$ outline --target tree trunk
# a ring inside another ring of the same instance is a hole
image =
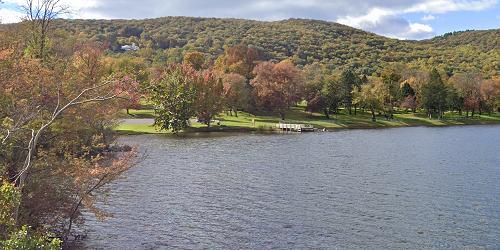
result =
[[[376,122],[375,112],[374,108],[369,109],[371,110],[372,120],[372,122]]]
[[[126,111],[127,115],[130,115],[129,108],[126,108]]]
[[[279,113],[282,121],[283,120],[284,122],[285,118],[285,112],[283,111],[279,111]]]
[[[330,111],[326,108],[323,110],[326,118],[329,119],[330,119],[329,112]]]
[[[238,117],[238,113],[237,109],[234,109],[235,118],[236,117]]]
[[[357,113],[357,105],[354,105],[354,114],[356,117]]]

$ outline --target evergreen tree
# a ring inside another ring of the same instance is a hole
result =
[[[349,115],[353,114],[351,109],[352,107],[353,95],[352,90],[353,92],[354,87],[359,85],[360,79],[354,74],[352,70],[348,69],[348,70],[343,71],[340,78],[341,90],[342,98],[344,106],[348,111]]]
[[[446,106],[447,94],[447,89],[441,78],[439,72],[435,69],[433,69],[430,74],[429,80],[428,84],[424,85],[422,89],[422,102],[423,106],[427,109],[427,112],[430,118],[432,118],[432,113],[437,113],[439,119],[441,118],[443,113]]]
[[[415,90],[411,87],[409,83],[405,82],[402,87],[401,90],[401,92],[403,99],[409,96],[415,96]]]

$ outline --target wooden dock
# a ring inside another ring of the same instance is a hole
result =
[[[315,130],[313,126],[312,125],[304,124],[294,124],[278,123],[280,124],[276,124],[276,128],[283,131],[298,132],[312,132]]]

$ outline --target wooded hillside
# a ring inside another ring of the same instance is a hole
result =
[[[420,41],[405,41],[388,38],[336,23],[312,20],[294,19],[272,22],[232,19],[177,17],[165,17],[156,19],[136,20],[57,20],[55,27],[60,30],[60,36],[74,35],[99,41],[108,42],[111,50],[119,54],[121,45],[135,43],[142,49],[136,54],[153,62],[172,61],[181,61],[184,51],[197,51],[209,54],[214,59],[224,52],[224,46],[230,46],[242,43],[259,48],[266,52],[268,59],[282,60],[290,57],[295,64],[303,66],[315,62],[321,62],[335,68],[354,67],[358,73],[370,75],[387,63],[398,62],[425,68],[437,67],[444,68],[451,73],[459,71],[480,70],[487,76],[498,75],[500,67],[498,62],[500,57],[500,30],[470,31],[449,33],[432,39]]]

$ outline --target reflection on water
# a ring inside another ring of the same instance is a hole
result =
[[[375,130],[348,130],[330,133],[271,135],[243,134],[235,136],[197,137],[180,140],[158,136],[130,136],[122,139],[125,143],[138,145],[149,154],[139,165],[125,174],[124,178],[112,184],[108,204],[102,206],[114,214],[114,218],[99,223],[90,215],[87,221],[89,235],[84,246],[94,249],[161,249],[180,248],[239,249],[370,248],[493,248],[500,249],[500,126],[485,126],[481,127],[410,128]]]

